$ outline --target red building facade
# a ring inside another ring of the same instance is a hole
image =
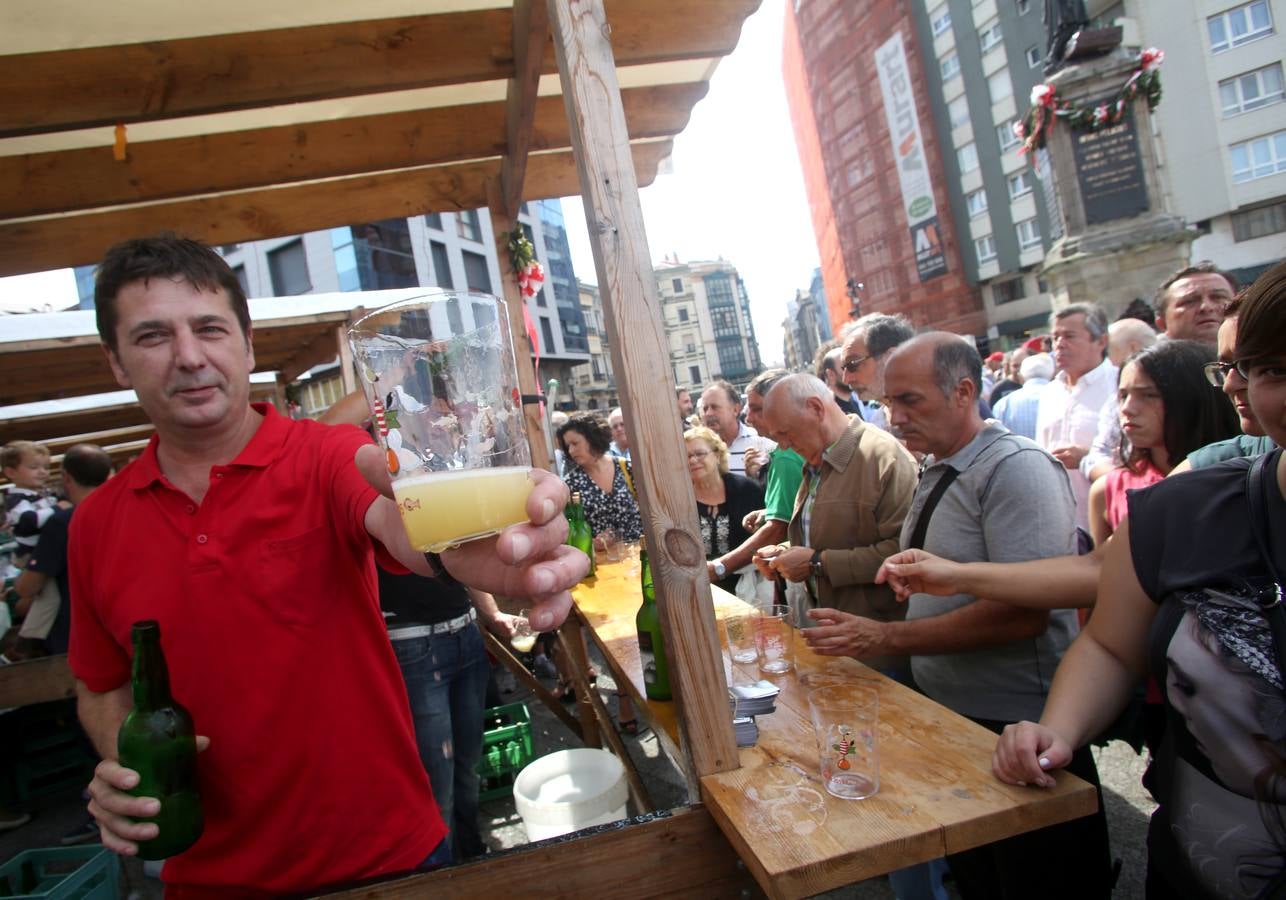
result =
[[[820,255],[831,323],[836,332],[850,317],[853,308],[846,286],[860,283],[861,312],[905,313],[916,325],[981,336],[987,331],[980,294],[967,282],[949,209],[941,154],[926,93],[920,49],[908,0],[811,0],[800,4],[788,3],[784,30],[783,73]]]

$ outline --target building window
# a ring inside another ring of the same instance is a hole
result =
[[[689,378],[690,382],[697,385],[701,385],[700,366],[689,366]]]
[[[931,18],[933,36],[938,37],[949,30],[951,26],[951,18],[949,10],[944,7],[939,14]]]
[[[1014,132],[1014,120],[1011,120],[995,127],[1002,152],[1018,146],[1021,142]]]
[[[1007,69],[1001,69],[987,79],[991,103],[994,105],[1011,96],[1013,92],[1011,80]]]
[[[960,74],[960,66],[957,54],[953,50],[945,57],[940,62],[941,77],[944,82]]]
[[[441,213],[431,213],[424,216],[426,226],[438,231],[442,231]]]
[[[747,369],[743,347],[738,341],[718,344],[718,353],[722,374],[726,375],[744,373]]]
[[[987,196],[984,190],[980,189],[969,193],[966,197],[966,202],[970,217],[975,217],[987,211],[988,207],[988,203]]]
[[[1234,182],[1241,183],[1269,176],[1286,171],[1286,130],[1281,132],[1233,145],[1230,149]]]
[[[992,289],[994,304],[1001,305],[1025,298],[1024,280],[1020,277],[1001,282],[993,283]]]
[[[447,248],[444,243],[436,241],[429,241],[433,268],[433,278],[436,286],[449,289],[455,286],[452,276]]]
[[[1240,242],[1286,231],[1286,201],[1279,201],[1273,204],[1246,211],[1236,212],[1231,215],[1232,228],[1235,242]]]
[[[735,307],[728,306],[726,307],[711,307],[710,315],[713,332],[716,338],[723,337],[739,337],[740,333]]]
[[[1008,177],[1008,187],[1010,199],[1012,200],[1031,192],[1032,188],[1030,175],[1027,170],[1023,170]]]
[[[962,175],[973,171],[978,168],[979,164],[975,142],[970,142],[957,150],[958,163]]]
[[[968,123],[970,118],[967,98],[964,94],[952,101],[948,105],[948,109],[950,124],[953,129],[960,127]]]
[[[683,293],[683,282],[681,278],[672,278],[672,286],[674,294],[679,294]]]
[[[1274,33],[1268,0],[1253,0],[1253,1],[1208,18],[1207,23],[1212,53],[1218,53]]]
[[[1020,249],[1026,250],[1041,246],[1041,235],[1038,221],[1034,218],[1018,222],[1016,228]]]
[[[244,265],[238,265],[232,268],[243,293],[246,297],[250,297],[250,291],[247,273]]]
[[[1219,82],[1220,97],[1224,116],[1230,116],[1262,107],[1283,100],[1283,77],[1281,63],[1275,64]]]
[[[1001,44],[1002,38],[1002,31],[999,22],[997,22],[979,32],[980,50],[984,54]]]
[[[1024,15],[1030,10],[1030,0],[1016,0],[1016,7],[1019,15]]]
[[[685,353],[690,354],[694,354],[696,351],[696,345],[690,336],[685,337]]]
[[[456,214],[457,226],[457,234],[463,239],[477,242],[481,242],[481,230],[477,210],[464,210]]]
[[[996,251],[994,239],[990,234],[974,240],[977,261],[981,265],[996,259]]]
[[[689,321],[689,310],[685,307],[680,307],[678,310],[678,320],[681,322],[685,322]]]
[[[1036,68],[1041,65],[1043,58],[1042,52],[1038,46],[1031,46],[1025,52],[1026,60],[1030,68]]]
[[[419,286],[407,219],[390,219],[353,225],[351,229],[356,271],[360,278],[361,288],[367,290],[393,289]]]
[[[542,352],[547,355],[555,352],[554,336],[550,319],[542,317],[540,320],[542,332]]]
[[[269,267],[274,294],[278,296],[298,295],[309,292],[312,288],[308,272],[306,258],[302,240],[297,240],[267,253]]]
[[[492,287],[486,257],[481,254],[463,250],[462,255],[466,280],[467,289],[491,293]]]

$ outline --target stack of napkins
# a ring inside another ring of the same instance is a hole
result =
[[[770,681],[762,680],[754,683],[733,685],[729,690],[735,736],[739,747],[753,746],[757,742],[759,730],[754,720],[754,716],[772,713],[775,709],[775,701],[780,689]]]

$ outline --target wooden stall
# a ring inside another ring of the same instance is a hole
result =
[[[748,845],[729,816],[714,817],[700,801],[701,785],[719,785],[743,764],[732,733],[715,616],[673,399],[672,378],[637,189],[651,181],[720,58],[730,52],[759,0],[380,0],[357,5],[337,0],[228,1],[198,5],[142,0],[120,5],[48,0],[9,11],[0,51],[0,275],[94,262],[116,240],[169,229],[218,245],[383,219],[489,206],[497,234],[511,228],[524,200],[582,195],[625,418],[636,441],[635,473],[674,683],[675,748],[689,780],[691,808],[483,863],[364,889],[361,896],[479,896],[556,873],[563,896],[601,896],[605,882],[624,897],[701,892],[733,895],[752,882],[736,853]],[[0,382],[13,401],[55,396],[0,355]],[[79,361],[66,369],[67,391],[88,387],[97,352],[90,339],[61,348]],[[524,395],[538,394],[525,328],[512,327]],[[299,324],[317,329],[313,350],[332,354],[339,319]],[[521,301],[512,272],[502,285],[513,325],[521,322]],[[806,882],[759,879],[768,892],[785,897]],[[1012,831],[1056,820],[1032,815]],[[529,428],[538,428],[537,406],[528,405]],[[543,441],[532,441],[535,459],[545,457]],[[31,355],[57,349],[32,345]]]

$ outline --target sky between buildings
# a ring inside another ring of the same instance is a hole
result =
[[[739,269],[749,295],[756,334],[765,365],[782,360],[782,320],[797,288],[807,287],[818,257],[780,71],[784,0],[767,0],[746,22],[735,52],[721,61],[711,80],[708,95],[696,105],[689,126],[677,137],[669,166],[641,194],[651,256],[654,263],[675,255],[682,261],[725,259]],[[77,294],[71,269],[0,278],[0,310],[12,312],[53,311],[77,305]],[[581,281],[597,281],[579,197],[562,200],[575,270]]]

